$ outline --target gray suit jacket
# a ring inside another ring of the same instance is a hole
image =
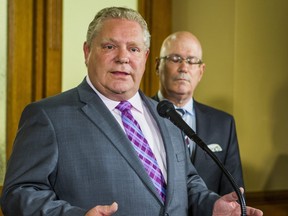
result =
[[[164,205],[145,171],[133,147],[118,123],[105,105],[84,80],[78,87],[56,96],[33,103],[27,106],[22,114],[17,135],[15,140],[13,152],[9,161],[1,200],[3,213],[7,216],[24,215],[64,215],[75,216],[83,215],[91,208],[97,205],[106,205],[116,201],[120,207],[115,215],[144,216],[162,215],[167,214],[171,216],[186,216],[190,211],[194,215],[210,215],[215,201],[219,196],[207,190],[206,186],[189,161],[188,153],[182,142],[180,131],[167,120],[158,116],[156,109],[156,102],[146,97],[140,92],[142,98],[155,120],[161,132],[167,155],[167,197]]]
[[[213,149],[214,153],[223,164],[228,171],[230,172],[238,186],[244,187],[242,168],[237,137],[234,118],[229,114],[198,102],[194,100],[194,105],[196,116],[196,126],[197,134],[203,141],[203,142],[212,147],[216,144],[221,147],[221,150]],[[195,167],[198,173],[205,182],[209,189],[221,195],[227,194],[234,190],[231,184],[221,170],[211,158],[198,146],[196,146],[194,156],[191,160]],[[160,101],[157,95],[152,97],[155,101]]]

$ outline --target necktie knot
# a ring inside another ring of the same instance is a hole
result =
[[[131,103],[127,101],[122,101],[116,106],[116,110],[117,109],[123,113],[124,112],[130,111],[132,107]]]
[[[183,108],[176,108],[176,110],[181,116],[182,118],[186,112]]]

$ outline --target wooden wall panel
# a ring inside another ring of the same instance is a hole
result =
[[[160,48],[162,44],[162,42],[171,32],[172,19],[171,18],[172,13],[171,4],[172,6],[171,0],[138,0],[138,10],[147,22],[151,35],[151,42],[149,59],[147,60],[146,69],[141,84],[140,88],[143,90],[146,95],[151,96],[157,92],[159,87],[159,83],[155,68],[155,60],[159,55]]]
[[[280,191],[276,191],[256,192],[248,192],[246,195],[246,204],[260,209],[263,211],[264,215],[283,216],[288,216],[288,190],[284,190]]]
[[[61,72],[62,64],[62,6],[62,0],[51,0],[46,2],[46,6],[47,10],[46,11],[46,42],[45,40],[46,47],[45,54],[46,52],[45,61],[46,61],[45,68],[45,87],[44,91],[45,93],[45,97],[56,94],[61,92],[61,80],[62,74],[61,76],[62,70]]]
[[[62,31],[62,0],[28,0],[24,1],[20,0],[8,0],[8,29],[7,74],[7,130],[6,137],[7,143],[6,148],[7,160],[11,154],[13,142],[17,131],[19,119],[23,109],[27,104],[40,99],[61,92]],[[2,188],[0,185],[0,194],[2,194]],[[0,216],[4,215],[0,209]]]
[[[33,0],[8,0],[8,36],[7,93],[7,158],[9,158],[17,129],[20,116],[22,111],[25,106],[33,101],[61,92],[61,78],[62,32],[62,0],[41,0],[37,1]]]
[[[8,54],[7,61],[8,59],[7,70],[7,124],[7,159],[11,153],[12,143],[16,132],[19,119],[23,107],[32,100],[32,92],[33,62],[33,14],[34,10],[32,1],[8,1]]]

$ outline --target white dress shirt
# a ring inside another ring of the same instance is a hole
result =
[[[185,122],[196,132],[196,118],[195,111],[193,103],[193,99],[191,96],[191,99],[182,107],[178,107],[174,105],[175,109],[179,108],[185,110],[185,113],[182,117]],[[195,145],[196,145],[194,141],[190,139],[185,135],[184,134],[185,142],[186,142],[187,138],[189,143],[185,143],[187,144],[189,148],[189,152],[192,157],[193,154],[195,149]],[[165,98],[164,97],[160,91],[158,91],[158,97],[160,101],[164,100]]]
[[[158,164],[164,177],[166,182],[167,182],[166,156],[166,153],[161,135],[158,127],[154,119],[151,115],[148,109],[143,102],[138,92],[132,97],[128,101],[131,103],[132,107],[131,111],[133,116],[139,124],[143,133],[145,137],[148,142],[151,149],[156,158]],[[125,131],[121,117],[121,112],[115,108],[119,103],[121,101],[114,101],[106,97],[97,90],[93,85],[90,80],[88,74],[85,79],[89,85],[101,99],[110,111],[122,128],[125,133]]]

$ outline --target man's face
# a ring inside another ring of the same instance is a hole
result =
[[[145,68],[145,64],[149,53],[149,51],[145,46],[143,32],[140,26],[137,22],[131,21],[124,19],[109,19],[104,22],[100,31],[95,37],[90,48],[85,42],[84,47],[85,60],[88,70],[88,74],[91,81],[95,88],[105,96],[113,100],[127,100],[133,96],[138,91]]]
[[[158,70],[160,78],[160,85],[161,91],[164,97],[168,99],[173,101],[173,99],[179,101],[184,99],[189,100],[193,95],[194,91],[196,87],[200,81],[204,72],[205,66],[204,64],[195,64],[191,65],[184,61],[176,63],[168,59],[161,59]],[[195,57],[201,59],[202,56],[201,49],[198,44],[193,42],[192,38],[183,36],[174,40],[170,40],[162,51],[161,56],[179,56],[185,59]]]

